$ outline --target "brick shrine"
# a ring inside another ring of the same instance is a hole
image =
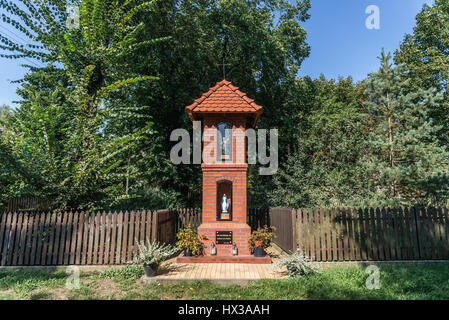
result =
[[[206,245],[204,256],[192,258],[184,257],[178,258],[178,262],[233,262],[250,263],[272,263],[268,255],[264,258],[256,258],[251,255],[248,245],[251,230],[247,222],[247,171],[245,129],[250,128],[255,128],[264,109],[248,97],[229,81],[223,80],[211,88],[192,104],[185,109],[192,121],[201,121],[203,136],[203,154],[202,169],[203,173],[202,202],[202,223],[198,228],[198,234],[206,238],[202,241]],[[233,242],[238,247],[238,253],[236,257],[232,255]],[[216,256],[211,256],[211,246],[213,242],[216,247]],[[223,200],[226,204],[223,208]]]

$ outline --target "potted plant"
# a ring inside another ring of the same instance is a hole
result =
[[[269,247],[274,236],[274,232],[275,228],[273,227],[269,227],[265,225],[263,228],[258,228],[257,230],[253,231],[249,239],[249,245],[251,252],[253,252],[255,257],[262,257],[266,255],[265,249]]]
[[[160,264],[165,260],[176,253],[179,249],[169,244],[162,244],[156,241],[150,242],[148,239],[146,245],[144,241],[136,241],[137,243],[138,250],[134,251],[134,255],[132,263],[137,264],[143,264],[146,276],[150,277],[154,276],[155,273]]]
[[[201,242],[202,238],[197,234],[196,230],[189,225],[188,227],[180,230],[177,234],[177,238],[178,240],[176,244],[179,248],[184,250],[184,256],[197,256],[203,254],[204,244]]]

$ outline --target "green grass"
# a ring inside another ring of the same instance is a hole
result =
[[[5,271],[0,271],[0,299],[228,299],[232,300],[247,299],[392,299],[449,299],[449,264],[406,264],[380,267],[380,290],[369,290],[364,283],[369,275],[364,268],[355,266],[349,267],[338,267],[322,270],[317,274],[302,278],[293,278],[278,280],[263,280],[243,286],[236,285],[220,286],[207,281],[189,283],[165,284],[142,284],[139,279],[143,274],[143,268],[131,266],[118,269],[112,269],[102,272],[81,273],[80,288],[72,290],[65,288],[65,280],[67,276],[65,272],[27,271],[23,270]]]

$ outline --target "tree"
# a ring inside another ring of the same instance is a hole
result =
[[[201,166],[174,165],[166,162],[173,143],[168,140],[173,129],[184,128],[191,130],[192,125],[185,112],[185,108],[210,87],[223,78],[223,63],[227,64],[225,70],[226,77],[264,107],[264,114],[259,124],[261,128],[276,128],[284,126],[278,120],[287,121],[290,110],[285,98],[288,91],[294,83],[297,71],[303,60],[309,53],[309,47],[306,42],[306,33],[301,24],[308,19],[309,1],[298,1],[296,5],[286,1],[258,0],[235,0],[229,1],[207,0],[160,1],[144,21],[146,25],[144,29],[145,37],[152,38],[167,36],[170,40],[162,43],[150,52],[143,52],[135,62],[136,70],[154,70],[153,74],[159,77],[159,81],[153,82],[147,87],[140,87],[134,98],[137,104],[150,105],[146,112],[152,119],[159,138],[152,146],[152,156],[155,160],[147,165],[144,171],[148,178],[147,183],[166,190],[174,190],[179,193],[184,205],[201,205]],[[254,184],[248,186],[266,185],[271,181],[257,176]],[[281,141],[280,157],[285,157],[286,144],[291,141]]]
[[[147,107],[130,102],[135,87],[156,78],[145,73],[137,73],[133,64],[141,50],[148,50],[157,42],[164,39],[143,38],[143,23],[137,21],[137,16],[145,13],[155,3],[150,1],[90,0],[72,2],[79,5],[79,28],[71,28],[67,23],[66,1],[54,0],[43,2],[22,1],[22,8],[10,1],[2,0],[0,6],[10,14],[2,19],[37,44],[21,45],[6,37],[0,36],[4,58],[21,58],[37,59],[47,64],[44,69],[32,68],[24,86],[18,93],[25,99],[9,124],[10,136],[8,141],[2,141],[10,149],[2,155],[12,160],[12,155],[25,165],[20,166],[20,176],[27,176],[26,183],[49,196],[55,197],[59,205],[66,207],[91,208],[117,202],[127,197],[125,182],[130,170],[128,164],[135,160],[128,155],[136,153],[136,147],[152,136],[150,120],[143,112]],[[119,132],[110,126],[130,118],[138,118],[146,124]],[[16,127],[13,121],[23,124]],[[43,96],[44,91],[49,91],[49,95]],[[16,165],[11,170],[19,170]]]
[[[360,88],[353,84],[352,79],[326,80],[323,75],[319,79],[313,80],[307,77],[298,80],[296,92],[298,92],[295,103],[292,107],[298,109],[292,122],[297,124],[290,128],[297,140],[284,166],[274,178],[275,187],[270,197],[276,205],[300,207],[357,205],[361,200],[368,196],[364,183],[363,171],[359,163],[359,159],[363,153],[363,133],[361,123]]]
[[[401,65],[393,67],[390,62],[390,55],[382,51],[380,69],[371,75],[365,82],[367,100],[364,104],[370,132],[367,141],[367,153],[363,160],[370,177],[370,186],[376,194],[372,202],[377,201],[385,205],[395,205],[399,204],[410,205],[418,204],[431,205],[441,205],[446,203],[447,197],[449,156],[446,149],[438,145],[437,134],[440,129],[429,116],[429,111],[434,109],[443,98],[442,93],[437,93],[435,89],[420,89],[410,92],[410,79],[405,76],[405,67]]]
[[[434,88],[439,92],[443,93],[443,99],[438,103],[433,105],[429,111],[429,115],[440,128],[438,135],[440,143],[449,147],[449,121],[449,98],[448,94],[449,84],[449,35],[447,31],[449,28],[449,0],[436,0],[432,6],[424,5],[422,10],[416,17],[416,25],[413,30],[413,34],[407,34],[401,44],[400,49],[395,52],[394,60],[396,64],[404,64],[405,70],[410,81],[410,85],[412,90],[423,88],[427,89]]]

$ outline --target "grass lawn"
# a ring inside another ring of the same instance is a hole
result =
[[[101,272],[80,273],[80,288],[71,290],[65,287],[67,275],[64,271],[12,270],[0,270],[0,299],[230,299],[234,300],[245,299],[402,299],[449,299],[449,264],[406,264],[402,265],[380,267],[380,290],[367,290],[365,283],[368,276],[364,268],[355,266],[324,269],[318,274],[303,278],[275,280],[263,280],[243,286],[236,285],[224,286],[216,285],[206,281],[193,283],[163,284],[143,284],[139,280],[143,273],[143,268],[130,266],[119,269],[112,269]]]

